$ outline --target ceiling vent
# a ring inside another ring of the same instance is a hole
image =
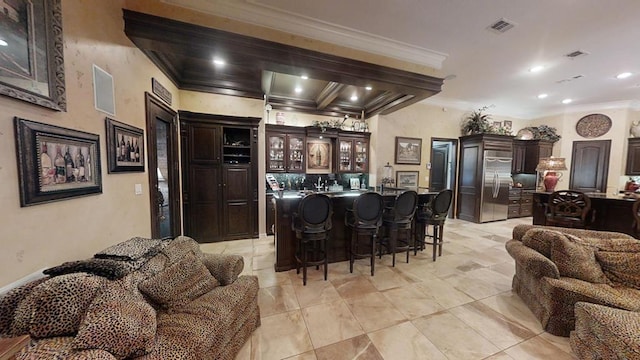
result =
[[[574,58],[585,56],[589,54],[589,53],[580,50],[576,50],[565,55],[567,57],[571,59],[576,59]]]
[[[512,22],[504,18],[502,18],[487,27],[487,29],[495,33],[500,34],[504,33],[509,30],[515,26],[515,23]]]

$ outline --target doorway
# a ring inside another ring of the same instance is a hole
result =
[[[573,144],[570,174],[569,189],[585,192],[597,192],[604,193],[606,192],[609,163],[611,140],[599,140],[595,141],[574,141]]]
[[[429,191],[436,192],[446,189],[450,189],[454,190],[454,200],[453,198],[449,216],[452,218],[455,201],[455,187],[457,175],[457,162],[456,158],[458,143],[458,139],[442,138],[431,138],[431,154],[429,166]]]
[[[145,91],[146,120],[149,178],[151,225],[152,238],[173,238],[181,234],[180,195],[178,164],[178,151],[177,144],[178,136],[176,112],[149,93]]]

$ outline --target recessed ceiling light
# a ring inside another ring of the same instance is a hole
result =
[[[295,89],[295,90],[296,93],[300,93],[304,90],[299,86],[298,85]]]
[[[540,65],[536,65],[538,66],[535,66],[529,69],[529,71],[533,73],[538,72],[544,69],[544,66]]]
[[[5,40],[1,39],[0,40],[0,46],[8,46],[8,44]]]
[[[539,99],[543,99],[549,96],[547,95],[549,94],[543,93],[540,94],[536,97]]]
[[[366,86],[365,88],[367,91],[371,91],[372,90],[372,86]]]
[[[351,96],[350,100],[352,101],[356,101],[358,100],[358,96],[355,94]]]
[[[572,102],[572,99],[567,98],[567,99],[562,100],[563,105],[564,104],[568,104]]]
[[[302,74],[304,75],[301,75],[301,78],[305,80],[309,78],[308,77],[306,74]]]
[[[633,74],[629,72],[624,72],[619,74],[615,77],[618,79],[624,79],[629,77]]]
[[[223,66],[227,63],[222,59],[218,58],[214,58],[213,63],[217,66]]]

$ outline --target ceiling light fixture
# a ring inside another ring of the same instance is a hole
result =
[[[8,44],[5,40],[1,39],[0,40],[0,46],[8,46]]]
[[[540,71],[544,69],[544,66],[540,65],[536,65],[538,66],[531,67],[529,70],[529,72],[535,73]]]
[[[539,99],[543,99],[548,97],[548,94],[544,93],[542,93],[538,95],[537,98]]]
[[[356,101],[358,100],[358,96],[355,94],[353,94],[350,99],[352,101]]]
[[[365,88],[367,91],[371,91],[372,90],[372,86],[366,86]]]
[[[572,99],[568,98],[563,100],[562,101],[563,104],[568,104],[572,102]]]
[[[618,79],[624,79],[629,77],[633,74],[629,72],[624,72],[619,74],[615,77]]]
[[[298,85],[295,89],[295,93],[299,93],[298,94],[302,92],[304,90],[299,86]]]
[[[308,78],[309,77],[305,74],[301,75],[301,77],[303,80],[307,80]]]
[[[227,63],[225,61],[219,58],[215,58],[214,57],[213,62],[216,66],[223,66]]]

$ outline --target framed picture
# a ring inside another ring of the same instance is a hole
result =
[[[4,46],[0,46],[0,94],[8,96],[59,111],[66,111],[65,82],[63,52],[63,38],[61,0],[13,0],[4,2],[0,31]]]
[[[62,200],[69,198],[102,193],[102,182],[101,177],[99,135],[84,132],[36,122],[16,117],[14,123],[16,132],[18,169],[20,181],[20,198],[22,207]]]
[[[309,138],[307,140],[307,173],[318,174],[330,173],[332,168],[332,149],[331,142],[329,139]]]
[[[503,126],[508,132],[512,131],[512,121],[508,120],[506,120],[503,122]]]
[[[419,178],[419,171],[396,171],[396,187],[401,188],[405,188],[413,190],[417,190],[418,186]]]
[[[422,139],[418,138],[396,137],[395,140],[396,149],[395,156],[395,164],[421,164],[421,149]]]
[[[144,162],[145,156],[144,145],[143,130],[117,121],[107,117],[106,122],[107,155],[108,173],[129,172],[145,172],[145,167]]]
[[[492,124],[493,128],[496,129],[500,129],[498,128],[502,127],[502,122],[498,121],[494,121]]]

